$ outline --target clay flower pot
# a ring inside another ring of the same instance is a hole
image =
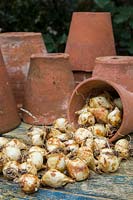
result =
[[[69,53],[70,57],[70,61],[72,65],[72,69],[73,71],[77,70],[82,71],[92,71],[94,67],[95,63],[95,58],[99,56],[103,56],[116,55],[112,26],[110,13],[105,12],[105,13],[99,12],[101,13],[95,12],[75,12],[72,17],[72,21],[70,27],[65,53]]]
[[[70,96],[73,90],[74,86],[74,80],[69,61],[69,57],[68,54],[62,54],[40,54],[32,55],[31,60],[29,73],[26,85],[24,104],[24,108],[30,112],[36,118],[33,118],[25,113],[23,115],[23,119],[26,123],[40,125],[44,125],[52,124],[55,119],[59,117],[66,117],[66,113]]]
[[[75,113],[75,111],[80,110],[83,106],[85,103],[85,101],[89,94],[90,94],[93,92],[108,91],[119,96],[121,99],[123,106],[123,117],[122,122],[120,127],[113,137],[110,140],[110,142],[112,142],[128,134],[132,131],[133,131],[133,112],[131,112],[131,110],[133,107],[133,93],[132,93],[128,91],[123,87],[122,86],[110,81],[103,80],[98,78],[92,78],[84,81],[77,86],[73,92],[73,93],[70,100],[68,111],[68,117],[69,121],[75,125],[75,127],[78,127],[77,120],[78,116]]]
[[[93,73],[93,77],[98,77],[106,80],[110,80],[119,84],[120,84],[128,90],[132,92],[133,92],[133,56],[105,56],[107,57],[102,57],[96,58],[95,67]]]
[[[20,124],[20,120],[18,116],[16,105],[12,92],[8,78],[8,76],[4,63],[2,55],[0,50],[0,134],[3,133],[7,132],[15,128]]]
[[[1,33],[0,36],[0,43],[1,49],[6,67],[8,72],[12,87],[18,107],[22,107],[23,102],[24,90],[24,84],[27,77],[28,72],[29,68],[30,56],[35,53],[41,53],[46,52],[46,49],[42,38],[41,33],[26,32],[13,32],[9,33]]]

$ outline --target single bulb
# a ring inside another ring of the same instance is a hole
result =
[[[47,140],[46,143],[46,147],[49,152],[51,152],[55,151],[59,149],[62,149],[66,146],[62,143],[64,142],[62,142],[57,138],[51,138]]]
[[[19,163],[15,161],[11,161],[7,162],[4,166],[2,172],[3,170],[3,173],[4,177],[8,179],[9,180],[14,180],[14,179],[19,177],[19,171],[18,173],[19,169]]]
[[[41,152],[31,152],[29,155],[29,159],[28,157],[27,162],[29,162],[33,164],[36,168],[38,170],[42,169],[43,167],[43,156]]]
[[[21,152],[19,148],[15,146],[8,146],[4,148],[3,151],[3,152],[5,156],[8,160],[17,161],[21,159]]]
[[[78,120],[78,124],[81,125],[94,125],[95,123],[95,117],[90,113],[92,112],[84,112],[80,114]]]
[[[55,188],[63,186],[68,183],[72,183],[75,181],[73,180],[69,177],[68,177],[59,171],[55,169],[51,169],[47,171],[43,176],[41,182],[43,185],[47,185],[51,187]]]
[[[97,107],[99,108],[90,108],[89,111],[93,114],[97,121],[97,122],[102,123],[100,122],[104,123],[107,123],[108,122],[107,118],[109,113],[107,109],[102,107]]]
[[[122,118],[120,110],[116,107],[115,108],[112,112],[110,112],[108,116],[108,120],[111,125],[115,127],[118,127],[120,124],[122,120]]]
[[[68,122],[65,118],[58,118],[58,120],[57,118],[53,124],[55,129],[57,129],[61,131],[61,132],[65,132],[66,130],[66,129]]]
[[[47,160],[47,165],[49,169],[56,169],[62,172],[64,172],[66,168],[65,157],[66,156],[62,153],[54,153],[56,154],[52,154],[48,155]]]
[[[67,170],[70,176],[76,180],[77,181],[81,181],[87,179],[89,176],[89,170],[85,162],[81,160],[78,158],[77,158],[73,160],[66,159],[66,162]]]
[[[83,128],[78,128],[74,134],[75,141],[79,144],[82,144],[84,141],[85,140],[88,138],[93,138],[93,135],[91,131],[87,129]]]
[[[40,181],[37,176],[36,176],[32,174],[23,174],[19,179],[19,183],[22,190],[24,192],[28,194],[34,193],[34,192],[38,191],[40,185]]]
[[[107,98],[101,95],[99,95],[99,96],[91,98],[89,101],[89,106],[92,108],[97,108],[101,107],[109,109],[112,109],[112,105],[111,104],[107,99]]]
[[[100,136],[105,137],[106,135],[106,129],[104,125],[102,124],[95,124],[93,127],[93,134],[97,136]]]

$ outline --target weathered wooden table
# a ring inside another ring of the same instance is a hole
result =
[[[22,192],[18,185],[12,182],[10,182],[0,177],[0,200],[18,200],[16,199],[25,200],[31,200],[29,199],[38,200],[73,200],[102,200],[106,199],[109,200],[113,199],[118,200],[133,200],[133,158],[131,158],[127,161],[123,161],[120,168],[118,172],[109,174],[105,174],[99,175],[92,172],[90,177],[88,180],[81,182],[77,182],[73,184],[69,184],[62,188],[55,189],[49,188],[41,188],[38,192],[31,195],[26,195]],[[26,135],[26,131],[30,126],[23,123],[18,127],[18,128],[13,131],[4,135],[11,138],[13,137],[22,139],[26,141],[26,143],[29,139]]]

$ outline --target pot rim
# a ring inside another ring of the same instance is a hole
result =
[[[32,60],[34,57],[35,59],[38,58],[52,59],[57,59],[61,58],[68,59],[69,58],[69,54],[65,53],[41,53],[37,54],[32,54],[31,56]]]
[[[117,64],[119,65],[122,64],[120,65],[125,64],[133,64],[133,56],[104,56],[102,57],[97,57],[95,61],[96,65],[97,63],[106,64]]]
[[[108,12],[73,12],[73,15],[83,14],[84,15],[90,14],[89,15],[91,14],[92,15],[110,15],[112,13]]]
[[[0,37],[21,37],[34,36],[39,36],[42,34],[39,32],[3,32],[5,33],[0,33]]]

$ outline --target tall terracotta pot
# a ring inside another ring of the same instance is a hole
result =
[[[46,52],[45,44],[44,43],[42,38],[41,33],[26,32],[12,32],[8,33],[1,33],[0,36],[0,44],[2,52],[6,67],[8,72],[12,87],[18,107],[22,107],[23,102],[24,90],[24,86],[27,75],[29,68],[30,56],[35,53],[42,53]]]
[[[104,12],[106,13],[100,12],[75,12],[73,14],[69,32],[66,48],[65,52],[70,54],[70,61],[72,65],[72,69],[73,71],[77,70],[82,71],[92,71],[94,67],[95,58],[99,56],[103,56],[116,55],[113,33],[112,29],[111,18],[110,13]]]
[[[132,92],[133,92],[133,56],[105,56],[107,57],[102,57],[96,58],[94,71],[93,72],[93,77],[98,77],[106,80],[110,80],[116,83],[120,84],[128,90]]]
[[[92,78],[84,81],[77,86],[73,92],[73,93],[70,100],[68,111],[68,118],[71,123],[74,123],[75,127],[78,127],[77,120],[78,117],[77,116],[75,113],[75,111],[80,110],[83,106],[88,95],[95,91],[95,92],[104,91],[108,91],[119,96],[121,99],[123,106],[123,117],[122,122],[120,127],[113,137],[110,140],[110,142],[112,142],[128,134],[133,131],[133,112],[131,112],[131,111],[133,107],[133,93],[130,92],[120,85],[113,82],[104,80],[99,78]]]
[[[24,104],[24,108],[32,113],[32,115],[36,117],[36,119],[31,117],[25,113],[23,115],[23,120],[27,123],[41,125],[47,124],[52,124],[55,119],[59,117],[66,117],[66,113],[70,96],[73,90],[74,86],[73,73],[72,75],[68,54],[62,54],[64,53],[60,54],[46,54],[32,55],[31,60],[29,73],[26,85]]]
[[[15,102],[10,85],[8,78],[7,72],[5,67],[2,55],[0,50],[0,134],[3,133],[7,132],[13,129],[19,125],[20,124],[20,120],[18,116],[17,110]]]

